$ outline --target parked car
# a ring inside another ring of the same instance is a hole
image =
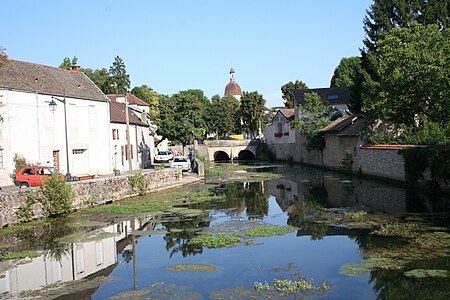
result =
[[[46,166],[28,166],[22,168],[16,173],[15,177],[14,184],[20,188],[27,187],[33,187],[42,185],[48,178],[54,174],[60,174],[54,167]],[[60,175],[63,180],[65,175]]]
[[[191,169],[191,164],[189,160],[184,156],[176,156],[171,163],[170,167],[173,168],[179,168],[183,171],[190,171]]]
[[[173,159],[173,154],[172,154],[168,151],[158,151],[158,152],[155,156],[155,162],[168,162]]]

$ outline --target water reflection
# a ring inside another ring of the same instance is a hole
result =
[[[358,208],[382,210],[396,215],[402,215],[409,212],[435,212],[439,210],[448,210],[448,199],[441,197],[434,198],[422,193],[413,193],[396,186],[347,177],[332,173],[310,170],[284,169],[276,170],[284,174],[283,178],[268,181],[227,183],[211,188],[212,193],[224,197],[205,203],[198,203],[190,207],[204,210],[206,215],[184,216],[166,215],[160,218],[148,217],[130,217],[111,225],[77,229],[66,220],[44,223],[33,230],[24,229],[8,242],[15,245],[12,249],[18,251],[25,249],[46,249],[46,253],[36,258],[24,260],[20,265],[13,261],[0,261],[0,294],[17,296],[22,291],[39,289],[51,284],[68,282],[87,278],[90,283],[90,287],[82,286],[75,292],[67,292],[62,299],[72,293],[74,298],[88,298],[105,299],[123,292],[147,288],[156,282],[173,282],[175,286],[187,286],[207,297],[211,291],[242,285],[249,286],[256,281],[272,280],[277,276],[267,270],[294,264],[308,277],[335,282],[330,298],[345,298],[346,292],[353,290],[371,299],[407,299],[419,295],[424,298],[447,298],[449,292],[445,288],[448,278],[419,280],[406,277],[401,271],[373,270],[356,279],[339,274],[338,267],[348,262],[361,260],[359,253],[380,248],[391,250],[407,244],[400,238],[385,238],[367,234],[367,231],[328,226],[314,221],[320,208]],[[272,239],[268,238],[253,245],[239,246],[232,249],[210,249],[197,245],[189,244],[190,239],[204,229],[220,228],[233,229],[229,224],[242,228],[249,223],[290,225],[298,228],[297,233]],[[173,274],[163,268],[177,263],[212,264],[221,271],[208,274]],[[438,269],[450,269],[450,262],[447,258],[413,262],[408,268]],[[78,242],[67,242],[67,237],[81,236]],[[93,282],[96,277],[107,276],[103,281]],[[118,281],[108,282],[107,278],[118,277]]]

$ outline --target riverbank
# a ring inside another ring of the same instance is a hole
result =
[[[137,173],[131,173],[118,176],[100,176],[91,180],[70,182],[74,195],[72,206],[74,210],[110,203],[126,198],[138,195],[138,193],[133,187],[131,183],[131,178]],[[186,184],[202,181],[203,178],[191,173],[183,174],[181,170],[168,168],[161,170],[142,170],[142,174],[146,183],[147,191],[154,192]],[[16,190],[2,191],[0,194],[0,227],[20,222],[15,212],[26,203],[28,198],[38,196],[41,191],[40,187],[31,188]],[[38,202],[32,206],[32,214],[34,218],[42,217],[43,213],[42,207]]]

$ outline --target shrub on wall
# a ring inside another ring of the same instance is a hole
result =
[[[145,179],[145,177],[142,173],[142,171],[141,169],[133,175],[130,179],[130,183],[132,188],[132,191],[137,193],[140,195],[144,195],[148,193],[148,185]]]
[[[71,211],[72,207],[72,201],[74,194],[70,185],[65,182],[58,174],[54,174],[41,186],[42,194],[39,198],[39,201],[43,204],[44,215],[50,217],[62,215],[67,213]]]
[[[15,180],[15,176],[18,171],[23,167],[34,165],[27,161],[25,157],[19,154],[15,153],[13,159],[14,164],[14,168],[13,173],[12,172],[9,176],[13,179],[11,180]]]

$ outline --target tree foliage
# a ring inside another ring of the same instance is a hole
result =
[[[103,93],[108,94],[114,94],[116,93],[123,94],[128,92],[130,88],[130,83],[129,74],[126,73],[125,65],[122,59],[117,55],[112,65],[110,66],[109,71],[105,68],[93,70],[89,68],[83,69],[82,67],[81,71],[87,76],[101,89]],[[117,91],[116,88],[116,83],[117,85]]]
[[[159,97],[158,93],[151,88],[146,85],[142,85],[139,87],[134,87],[131,91],[131,93],[145,102],[149,105],[149,109],[151,118],[153,121],[157,119],[159,112]]]
[[[354,86],[357,75],[361,68],[361,62],[359,57],[355,56],[353,57],[345,58],[345,57],[341,59],[339,64],[334,71],[334,73],[331,80],[330,87],[350,87]]]
[[[373,96],[364,100],[364,110],[369,116],[374,116],[408,126],[416,126],[420,119],[425,116],[428,121],[443,126],[450,121],[450,30],[446,29],[440,31],[438,25],[422,25],[417,23],[408,28],[392,29],[378,45],[377,53],[377,69],[380,81],[372,85],[372,92]]]
[[[323,102],[318,94],[314,92],[310,93],[305,93],[305,103],[299,107],[299,119],[291,121],[291,126],[300,129],[302,133],[306,135],[308,140],[307,147],[309,149],[322,149],[324,146],[324,140],[320,134],[320,130],[324,127],[330,123],[329,114],[329,109]]]
[[[207,124],[208,131],[211,133],[216,133],[216,137],[227,136],[240,131],[239,101],[235,97],[231,95],[227,95],[221,98],[219,95],[215,95],[208,104],[205,113],[205,120]]]
[[[374,2],[366,12],[366,15],[363,21],[366,36],[363,42],[364,46],[361,52],[361,58],[362,72],[357,75],[357,83],[353,90],[358,99],[368,99],[374,96],[373,89],[378,83],[380,79],[377,66],[378,55],[376,51],[379,44],[389,32],[391,29],[408,28],[414,23],[427,24],[436,24],[442,29],[446,28],[449,24],[450,10],[450,5],[448,1],[436,0],[375,0]]]
[[[192,141],[193,135],[196,139],[203,138],[206,134],[207,129],[204,119],[204,113],[208,100],[203,91],[191,89],[192,90],[182,91],[169,97],[167,96],[160,97],[159,101],[160,105],[160,116],[158,120],[158,134],[162,135],[175,143],[179,143],[188,144],[191,139]]]
[[[59,67],[60,68],[68,70],[72,69],[71,68],[71,66],[73,66],[77,65],[78,59],[76,56],[74,56],[71,61],[69,57],[65,57]]]
[[[113,63],[110,67],[109,70],[109,74],[112,78],[112,81],[118,85],[118,93],[120,94],[128,92],[130,88],[130,81],[129,74],[126,73],[126,69],[124,61],[118,56],[116,56]]]
[[[297,80],[294,82],[290,81],[282,86],[281,87],[282,97],[284,100],[284,104],[286,108],[294,108],[294,99],[292,94],[291,91],[295,89],[301,89],[305,90],[309,88],[308,87],[304,82]]]
[[[249,135],[254,137],[257,130],[261,128],[265,107],[265,101],[262,95],[255,91],[253,92],[244,92],[240,101],[240,113],[242,120],[243,126],[243,130]]]

